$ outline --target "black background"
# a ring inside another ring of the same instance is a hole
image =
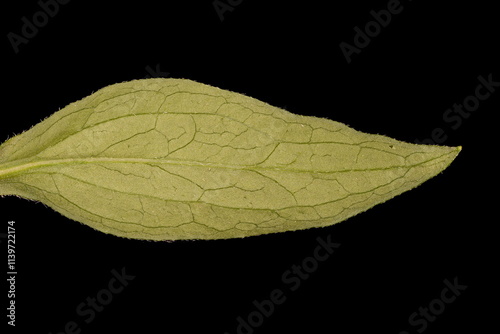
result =
[[[348,63],[338,45],[342,42],[353,44],[355,26],[362,28],[373,19],[369,12],[387,8],[388,1],[342,1],[328,2],[232,0],[234,10],[225,12],[222,22],[211,1],[70,1],[15,53],[7,33],[21,34],[23,16],[32,22],[33,15],[42,9],[36,0],[3,3],[2,8],[3,36],[3,100],[0,118],[0,141],[21,132],[68,104],[107,85],[148,76],[148,66],[177,78],[187,78],[245,94],[298,114],[320,116],[339,121],[365,132],[378,133],[409,142],[430,137],[433,129],[442,128],[447,138],[440,144],[464,147],[460,155],[444,173],[417,188],[336,226],[235,240],[166,242],[135,241],[106,235],[65,218],[41,204],[7,196],[0,200],[1,233],[7,233],[7,220],[16,221],[17,278],[16,285],[16,328],[8,327],[8,333],[61,333],[68,322],[75,321],[82,333],[237,333],[237,317],[246,318],[255,308],[251,302],[267,299],[274,288],[285,290],[287,299],[254,333],[398,333],[405,330],[417,333],[407,320],[411,314],[440,296],[446,278],[468,287],[423,333],[485,333],[498,313],[487,302],[497,302],[494,269],[498,264],[493,228],[498,222],[494,202],[496,162],[495,146],[500,88],[454,130],[442,119],[445,111],[474,93],[480,75],[500,82],[498,11],[487,2],[464,2],[402,1],[403,10]],[[282,274],[311,255],[317,244],[316,237],[330,237],[342,246],[292,293],[282,281]],[[112,269],[136,276],[88,325],[76,311],[78,305],[108,286]],[[3,313],[7,314],[7,287],[4,280],[2,295]],[[6,241],[2,238],[1,249],[6,255]]]

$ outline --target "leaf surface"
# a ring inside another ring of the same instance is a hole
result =
[[[460,151],[460,147],[452,147],[408,144],[384,136],[362,133],[332,120],[296,115],[244,95],[183,79],[143,79],[111,85],[65,107],[27,131],[8,140],[0,146],[0,195],[14,195],[42,202],[65,216],[88,225],[100,231],[123,237],[154,240],[202,239],[234,238],[332,225],[370,208],[418,185],[444,170]]]

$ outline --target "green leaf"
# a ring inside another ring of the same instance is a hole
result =
[[[44,203],[65,216],[103,232],[129,238],[157,240],[234,238],[332,225],[370,208],[418,185],[444,170],[460,151],[460,147],[429,146],[405,143],[383,136],[362,133],[332,120],[296,115],[246,96],[183,79],[144,79],[108,86],[83,99],[65,107],[27,131],[8,140],[0,146],[0,195],[15,195]]]

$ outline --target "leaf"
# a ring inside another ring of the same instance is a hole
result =
[[[364,134],[332,120],[296,115],[246,96],[183,79],[146,79],[111,85],[62,109],[27,131],[8,140],[0,146],[0,195],[15,195],[44,203],[65,216],[103,232],[129,238],[157,240],[234,238],[332,225],[370,208],[418,185],[444,170],[460,151],[460,147],[445,147],[410,144],[379,135]]]

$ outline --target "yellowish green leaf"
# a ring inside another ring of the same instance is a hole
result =
[[[384,136],[362,133],[332,120],[296,115],[244,95],[183,79],[143,79],[108,86],[83,99],[65,107],[27,131],[8,140],[0,146],[0,195],[14,195],[42,202],[67,217],[106,233],[129,238],[161,240],[234,238],[332,225],[370,208],[418,185],[444,170],[460,151],[459,147],[430,146],[405,143]]]

